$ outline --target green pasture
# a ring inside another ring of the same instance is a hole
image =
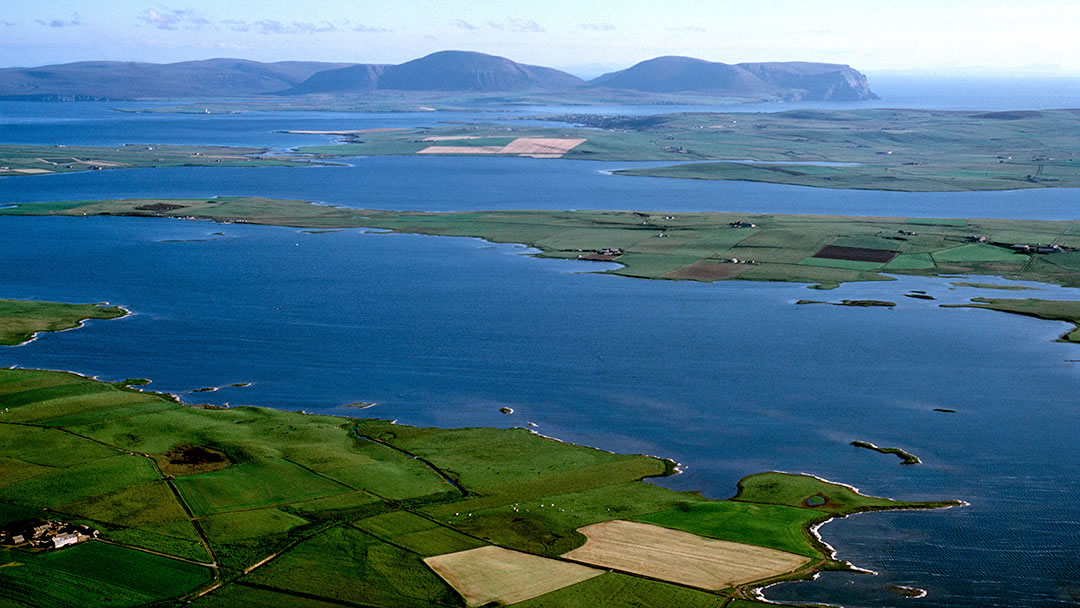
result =
[[[352,527],[334,527],[303,543],[244,579],[274,589],[285,589],[339,601],[392,608],[420,608],[432,606],[463,606],[462,601],[417,555],[379,540],[367,533]]]
[[[0,568],[0,596],[42,608],[57,606],[128,606],[177,597],[210,580],[210,572],[207,568],[148,553],[98,542],[88,542],[61,550],[38,554],[10,551],[0,552],[0,559],[9,566]]]
[[[839,515],[868,510],[905,508],[910,507],[913,503],[863,495],[844,485],[825,481],[809,475],[770,472],[748,476],[739,481],[739,490],[733,501],[802,508],[812,512]],[[818,506],[808,506],[807,499],[815,496],[824,497],[825,504]],[[956,503],[941,502],[932,504],[938,506],[945,506]]]
[[[423,517],[404,511],[396,511],[356,521],[352,525],[380,539],[425,557],[467,550],[483,546],[485,543]]]
[[[798,262],[799,264],[804,265],[857,270],[865,270],[869,271],[876,270],[883,268],[886,265],[878,262],[873,262],[827,258],[808,257]]]
[[[807,556],[815,559],[825,557],[807,532],[809,526],[823,519],[822,515],[809,510],[773,504],[756,504],[731,501],[687,503],[670,510],[639,516],[636,520],[718,539],[767,547]]]
[[[347,492],[351,488],[319,476],[297,465],[284,460],[271,461],[263,463],[244,463],[222,470],[177,478],[174,483],[195,515],[207,515],[243,509],[254,509]]]
[[[932,256],[936,263],[974,263],[997,262],[1011,262],[1022,263],[1027,260],[1028,255],[1016,253],[1008,249],[982,243],[976,243],[953,248],[933,253]]]

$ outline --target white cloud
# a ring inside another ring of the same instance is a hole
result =
[[[535,21],[512,17],[503,22],[487,22],[487,26],[496,30],[504,30],[519,33],[541,33],[547,31]]]
[[[52,28],[59,28],[77,26],[82,25],[79,14],[74,12],[71,20],[56,19],[48,20],[48,21],[40,19],[34,20],[40,25]]]
[[[338,32],[342,30],[330,21],[308,22],[297,22],[285,23],[275,20],[242,21],[238,20],[224,20],[220,23],[234,32],[253,32],[266,35],[291,34],[316,34]],[[359,25],[356,31],[374,31],[358,29]]]
[[[148,9],[139,15],[139,20],[158,29],[174,31],[179,29],[192,30],[198,30],[209,27],[215,27],[209,20],[197,14],[192,9],[170,9],[159,6],[160,10]]]
[[[590,31],[613,31],[617,28],[610,23],[603,22],[599,23],[583,23],[579,25],[579,29]]]
[[[380,27],[370,26],[363,24],[358,24],[352,28],[352,31],[368,33],[386,33],[394,31],[387,28]]]

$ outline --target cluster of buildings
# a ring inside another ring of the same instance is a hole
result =
[[[67,523],[56,520],[46,522],[39,520],[22,520],[8,525],[0,534],[0,544],[12,547],[22,547],[40,550],[57,549],[71,545],[102,537],[100,532],[85,525]]]

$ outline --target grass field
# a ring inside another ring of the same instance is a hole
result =
[[[780,505],[743,503],[731,501],[684,504],[678,508],[639,516],[636,520],[692,533],[711,538],[751,544],[766,547],[814,558],[823,557],[819,546],[807,533],[808,527],[820,520],[821,516],[813,511]]]
[[[81,326],[82,322],[89,319],[112,319],[125,316],[128,312],[121,307],[92,304],[71,304],[52,302],[13,300],[0,300],[0,345],[17,345],[31,340],[36,333],[60,331]]]
[[[514,608],[645,608],[655,606],[665,606],[685,608],[719,608],[727,601],[726,597],[682,586],[614,572],[607,572],[601,576],[589,579],[571,586],[516,604]]]
[[[32,606],[50,607],[130,606],[175,597],[211,579],[209,569],[165,557],[97,542],[89,542],[59,551],[40,554],[31,554],[0,551],[0,560],[10,567],[0,567],[0,596]]]
[[[955,506],[961,503],[954,501],[930,503],[913,503],[864,495],[846,485],[825,481],[809,475],[797,475],[785,473],[769,472],[749,476],[740,480],[738,494],[730,500],[751,503],[783,505],[808,509],[815,512],[842,515],[864,511],[913,508],[925,508],[928,504],[937,507]],[[823,504],[816,506],[810,500],[813,496],[823,498]]]
[[[754,160],[758,163],[724,162],[681,164],[666,167],[623,170],[619,174],[678,178],[755,181],[831,188],[897,190],[918,192],[984,190],[1080,186],[1080,158],[1075,158],[1075,139],[1080,136],[1080,113],[1069,110],[1018,113],[950,112],[923,110],[864,109],[856,110],[803,110],[753,115],[713,113],[672,114],[646,117],[558,116],[552,118],[594,128],[584,131],[580,129],[467,125],[352,135],[343,144],[300,148],[299,152],[322,155],[405,155],[417,153],[424,145],[411,143],[435,136],[444,145],[461,146],[457,153],[468,153],[468,147],[485,138],[589,138],[562,156],[571,159],[617,161],[651,161]],[[830,167],[813,163],[842,163]]]
[[[410,233],[483,238],[495,242],[522,243],[541,250],[541,256],[565,259],[584,257],[606,248],[618,248],[621,255],[612,256],[621,267],[608,272],[638,278],[709,281],[738,279],[743,280],[805,282],[830,287],[849,281],[889,280],[882,272],[927,276],[947,274],[979,274],[1080,287],[1080,250],[1044,254],[1013,251],[1012,245],[1059,242],[1064,248],[1080,248],[1080,222],[984,219],[953,220],[949,219],[692,213],[589,211],[506,211],[438,213],[376,211],[317,205],[301,201],[245,197],[208,199],[138,199],[24,204],[0,210],[0,215],[125,215],[159,217],[185,217],[317,229],[370,227]],[[879,251],[881,260],[823,258],[821,251]],[[753,228],[735,228],[733,222],[752,222]]]

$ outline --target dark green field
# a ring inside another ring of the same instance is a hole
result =
[[[384,421],[330,417],[247,407],[219,410],[182,406],[169,397],[60,372],[0,368],[0,524],[32,516],[90,524],[115,546],[96,541],[38,555],[17,549],[0,549],[0,599],[36,606],[128,606],[183,598],[208,589],[196,606],[296,605],[463,606],[462,598],[421,560],[491,544],[553,558],[584,543],[581,526],[617,519],[639,519],[708,536],[792,551],[814,559],[796,574],[837,565],[808,531],[810,525],[831,516],[879,508],[934,508],[950,503],[907,503],[867,497],[810,477],[767,472],[745,479],[734,501],[715,501],[642,483],[643,478],[671,474],[672,463],[652,457],[615,454],[547,439],[523,430],[417,428]],[[612,573],[522,603],[526,606],[645,605],[716,606],[745,589],[731,589],[718,594]],[[821,507],[806,504],[816,494],[829,498]]]
[[[804,110],[762,114],[676,114],[640,117],[612,117],[589,115],[557,116],[552,119],[587,125],[596,129],[520,127],[509,131],[503,126],[471,125],[354,135],[344,144],[300,148],[299,152],[322,155],[412,155],[432,144],[422,140],[429,137],[516,137],[588,138],[587,142],[572,149],[563,158],[614,161],[652,161],[753,160],[761,163],[715,162],[618,171],[622,175],[754,181],[833,188],[931,192],[1080,186],[1080,160],[1075,143],[1080,135],[1080,112],[1072,110],[1005,112],[867,109],[863,110]],[[806,163],[853,163],[848,166],[813,166]],[[468,140],[444,141],[439,145],[465,145]]]
[[[638,278],[703,281],[742,280],[805,282],[828,288],[850,281],[890,280],[885,273],[930,276],[949,274],[978,274],[1080,287],[1080,222],[986,219],[889,218],[833,216],[597,211],[495,211],[434,213],[363,210],[312,204],[302,201],[238,197],[210,199],[140,199],[23,204],[0,210],[0,215],[106,215],[203,218],[217,221],[289,226],[318,229],[373,227],[408,233],[477,237],[501,243],[523,243],[541,250],[543,257],[576,259],[606,248],[618,248],[622,254],[609,257],[622,266],[609,272]],[[1055,242],[1066,250],[1050,253],[1014,250],[1013,245],[1047,245]],[[737,222],[752,223],[754,227],[734,227]]]

